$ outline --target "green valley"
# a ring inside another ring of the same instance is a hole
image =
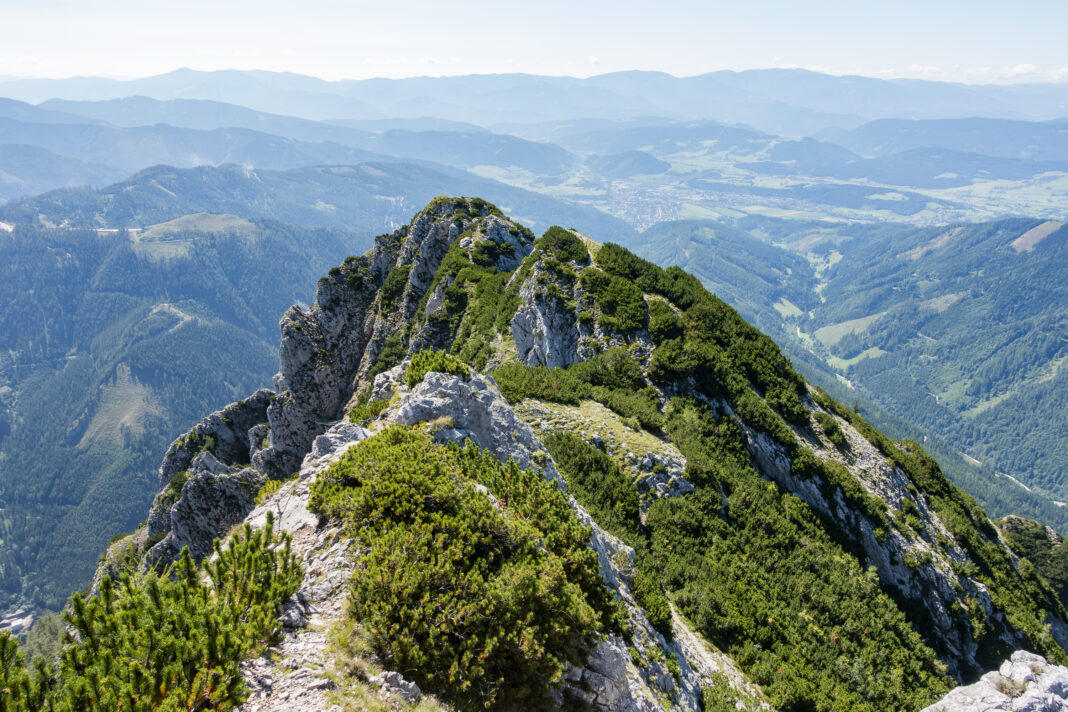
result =
[[[6,307],[0,315],[0,337],[6,345],[0,359],[0,534],[2,541],[0,608],[22,606],[55,608],[88,580],[96,557],[113,534],[136,527],[156,490],[160,452],[198,416],[269,384],[276,367],[276,318],[292,302],[309,298],[317,274],[363,245],[361,239],[340,230],[300,228],[269,220],[202,214],[191,215],[138,232],[18,227],[0,236],[0,291]]]
[[[858,225],[742,218],[728,222],[666,222],[645,232],[638,251],[663,264],[680,263],[697,273],[714,292],[726,295],[757,325],[775,335],[801,370],[848,402],[858,400],[879,425],[901,435],[929,437],[945,467],[995,512],[1025,514],[1065,528],[1068,517],[1059,501],[1068,499],[1064,476],[1068,463],[1057,443],[1065,440],[1064,362],[1068,355],[1067,232],[1060,222],[1018,219],[917,229],[901,225]]]

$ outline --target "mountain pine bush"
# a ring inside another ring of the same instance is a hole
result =
[[[531,709],[546,706],[552,689],[560,682],[565,662],[578,663],[596,637],[614,624],[618,610],[601,579],[595,552],[586,545],[591,531],[579,523],[562,491],[534,470],[521,470],[512,462],[505,464],[474,446],[437,446],[423,429],[393,426],[353,447],[314,483],[310,507],[322,514],[343,519],[360,552],[352,582],[351,613],[369,629],[375,650],[392,667],[462,709]]]
[[[458,375],[466,378],[469,374],[469,370],[466,364],[458,358],[444,351],[428,350],[414,354],[410,362],[405,377],[409,389],[422,381],[427,372],[437,372]]]
[[[267,645],[278,632],[278,606],[295,591],[303,575],[289,548],[289,535],[274,536],[271,516],[265,529],[254,531],[246,524],[223,549],[216,540],[216,555],[200,572],[186,549],[177,563],[164,572],[148,571],[125,573],[117,583],[107,576],[102,580],[98,595],[87,599],[76,593],[65,616],[74,632],[62,652],[56,669],[40,658],[35,659],[32,671],[25,669],[15,640],[0,634],[0,712],[101,712],[117,710],[128,712],[207,710],[221,712],[235,708],[247,697],[238,664],[258,648]]]

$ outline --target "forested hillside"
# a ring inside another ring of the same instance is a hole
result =
[[[6,307],[0,315],[0,339],[6,346],[0,358],[0,492],[2,551],[0,609],[19,603],[55,608],[87,581],[96,557],[112,534],[135,528],[155,490],[160,452],[197,417],[269,383],[276,368],[277,316],[296,300],[310,300],[316,277],[328,266],[362,247],[360,239],[342,231],[295,227],[268,220],[250,221],[226,215],[193,215],[132,235],[122,232],[16,227],[13,233],[0,233],[0,295]]]
[[[1056,443],[1066,438],[1062,363],[1068,347],[1065,282],[1066,231],[1060,222],[1019,219],[918,230],[898,225],[833,225],[745,218],[732,225],[712,222],[672,222],[645,231],[638,250],[662,264],[680,263],[693,270],[714,291],[728,298],[753,322],[779,339],[793,359],[843,398],[859,400],[882,425],[910,438],[930,436],[945,443],[932,445],[950,471],[994,512],[1038,517],[1060,528],[1068,527],[1068,515],[1051,501],[1068,499],[1063,474],[1067,463]],[[1008,474],[1042,495],[1037,497],[998,473]],[[954,449],[971,457],[970,461],[953,454]]]
[[[1058,499],[1068,499],[1068,460],[1055,444],[1068,438],[1064,363],[1068,354],[1068,232],[1061,223],[1019,220],[980,225],[927,230],[887,244],[856,245],[828,273],[819,323],[828,324],[814,334],[851,374],[896,411],[947,435],[968,454]]]

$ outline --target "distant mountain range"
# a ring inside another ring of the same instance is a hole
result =
[[[628,224],[593,208],[566,204],[547,196],[478,177],[464,171],[397,162],[371,162],[355,165],[305,167],[286,171],[255,170],[235,165],[181,169],[161,165],[138,173],[126,181],[97,190],[85,189],[60,190],[0,207],[0,220],[17,225],[58,226],[100,228],[139,228],[193,213],[228,213],[248,218],[267,217],[305,226],[350,229],[357,225],[365,236],[395,228],[409,218],[416,209],[437,195],[452,192],[488,195],[532,226],[546,227],[550,216],[590,225],[590,234],[605,239],[631,240],[636,233]]]
[[[658,72],[619,72],[584,79],[513,74],[330,81],[288,73],[234,70],[207,72],[181,69],[162,75],[126,81],[92,77],[61,79],[22,79],[0,82],[0,95],[36,103],[55,98],[92,101],[141,95],[158,99],[203,99],[241,104],[257,110],[311,119],[363,119],[435,117],[481,125],[600,117],[616,120],[652,115],[685,120],[701,118],[744,123],[775,134],[800,135],[830,127],[853,128],[876,118],[961,118],[975,116],[1035,120],[1068,117],[1068,86],[1053,84],[970,85],[914,80],[887,80],[855,76],[832,76],[799,69],[724,71],[681,78]]]
[[[1068,120],[1039,122],[984,118],[961,119],[922,120],[880,119],[848,131],[832,130],[820,133],[821,137],[865,156],[882,156],[918,148],[938,147],[1010,159],[1023,159],[1047,161],[1068,161]]]
[[[1068,174],[1066,123],[997,119],[879,120],[851,129],[821,127],[817,138],[788,136],[798,128],[780,127],[779,133],[709,118],[727,103],[699,107],[704,98],[686,105],[701,118],[683,121],[670,102],[678,86],[731,86],[731,98],[752,108],[786,76],[821,89],[825,103],[849,86],[867,98],[870,111],[896,111],[890,100],[902,102],[931,88],[922,83],[904,91],[900,83],[803,73],[741,73],[679,79],[653,73],[610,75],[583,80],[517,76],[471,77],[337,83],[269,73],[180,73],[126,83],[84,79],[38,84],[43,87],[95,96],[121,89],[193,94],[244,81],[234,98],[273,86],[275,99],[294,91],[370,92],[384,105],[399,106],[407,95],[413,116],[435,111],[447,88],[467,91],[482,126],[452,118],[415,117],[314,120],[211,99],[134,96],[110,99],[49,99],[38,106],[13,99],[0,100],[0,143],[12,146],[0,160],[0,200],[12,200],[51,189],[84,185],[97,188],[157,164],[185,167],[231,163],[262,171],[403,161],[453,176],[444,166],[475,172],[483,182],[490,179],[599,209],[641,227],[665,219],[706,215],[709,207],[767,214],[791,213],[851,220],[904,219],[918,224],[985,219],[1020,213],[1067,219],[1057,177]],[[575,86],[587,89],[577,106],[598,116],[549,120],[532,106],[518,121],[501,121],[494,108],[524,105],[513,93],[521,85],[538,91],[539,107],[562,107]],[[1008,91],[1044,97],[1055,106],[1059,87],[975,87],[958,109]],[[612,97],[625,91],[641,92],[622,114]],[[994,180],[1011,183],[992,192],[985,186]],[[797,90],[781,86],[783,96],[798,100]],[[0,91],[32,85],[0,83]],[[282,107],[301,114],[303,104]],[[876,101],[877,87],[887,89],[882,100]],[[27,161],[34,149],[42,160]]]

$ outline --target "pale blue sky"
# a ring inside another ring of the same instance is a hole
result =
[[[660,70],[683,76],[721,69],[800,66],[827,72],[969,81],[1068,81],[1067,0],[895,0],[826,0],[644,1],[488,1],[336,0],[206,2],[202,0],[166,3],[128,0],[0,0],[0,75],[58,77],[89,74],[131,77],[162,73],[178,67],[286,70],[330,79],[508,72],[583,76],[626,69]]]

